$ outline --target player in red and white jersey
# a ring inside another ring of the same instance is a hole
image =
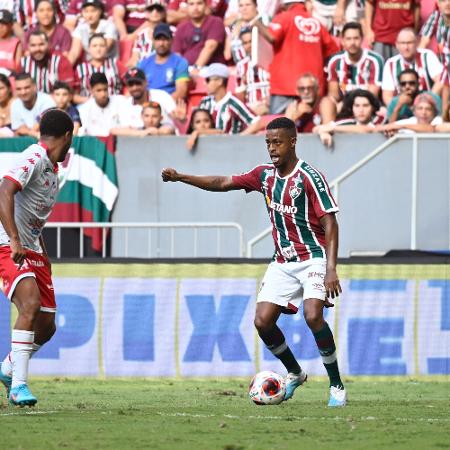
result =
[[[56,329],[55,322],[56,302],[51,277],[51,266],[41,237],[42,230],[55,204],[58,191],[58,163],[63,161],[71,145],[73,132],[73,122],[69,115],[62,110],[52,109],[44,113],[40,121],[40,142],[29,147],[21,154],[15,165],[4,176],[0,185],[0,273],[5,294],[17,307],[18,316],[13,329],[11,351],[0,365],[0,380],[6,387],[10,403],[21,406],[34,405],[37,401],[28,388],[28,367],[30,357],[45,343],[52,337]]]
[[[339,372],[333,335],[323,316],[323,308],[334,306],[328,299],[337,297],[341,290],[336,268],[338,241],[338,227],[335,215],[338,209],[325,179],[320,172],[296,156],[295,149],[297,138],[295,123],[283,116],[270,122],[266,130],[266,144],[272,163],[261,165],[244,174],[231,176],[199,176],[182,174],[171,168],[162,170],[163,181],[182,182],[205,190],[222,192],[243,189],[247,192],[258,191],[264,196],[266,208],[273,226],[273,237],[275,245],[275,255],[265,274],[257,300],[255,325],[261,338],[269,350],[283,363],[287,371],[285,401],[292,397],[295,389],[306,381],[307,375],[300,367],[288,345],[282,332],[276,323],[281,313],[295,313],[298,309],[300,288],[303,287],[303,310],[305,319],[314,336],[330,380],[330,395],[329,406],[346,406],[346,393]]]

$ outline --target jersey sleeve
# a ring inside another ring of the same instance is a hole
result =
[[[328,213],[338,212],[339,209],[332,195],[328,184],[324,176],[318,171],[309,166],[308,171],[307,169],[308,176],[305,177],[305,190],[312,205],[315,213],[319,219]]]
[[[21,190],[29,183],[35,171],[41,164],[41,155],[30,150],[25,150],[16,161],[13,167],[8,170],[4,176],[4,178],[8,179],[14,182],[19,188]]]
[[[258,166],[253,169],[247,172],[237,175],[233,175],[232,178],[233,183],[236,187],[240,189],[244,189],[248,193],[254,191],[261,191],[261,176],[264,166]]]

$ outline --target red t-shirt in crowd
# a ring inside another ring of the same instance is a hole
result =
[[[125,23],[128,29],[135,29],[139,27],[146,19],[146,14],[145,10],[149,3],[147,0],[113,0],[113,9],[117,6],[122,6],[125,10]]]
[[[190,20],[186,20],[178,25],[173,42],[172,51],[181,55],[188,60],[189,64],[193,65],[197,59],[207,40],[217,40],[219,44],[208,63],[224,63],[225,61],[223,54],[225,38],[225,30],[223,20],[214,16],[207,16],[202,24],[200,28],[195,27]]]
[[[296,96],[296,83],[299,76],[307,72],[314,74],[319,81],[322,94],[324,87],[324,73],[325,59],[336,53],[339,49],[337,44],[320,22],[309,14],[303,4],[295,4],[287,10],[276,15],[269,26],[269,30],[275,40],[274,45],[274,57],[270,67],[271,95]]]
[[[212,15],[217,16],[223,18],[227,10],[228,6],[228,0],[207,0],[206,2],[211,11]],[[183,7],[183,9],[187,7],[187,0],[169,0],[167,7],[168,10],[177,10]]]
[[[49,38],[49,43],[50,49],[54,52],[58,52],[62,53],[70,51],[72,40],[71,32],[62,25],[56,23],[55,30]],[[28,48],[29,37],[33,31],[39,30],[39,26],[36,26],[27,31],[24,36],[24,50],[27,50]]]
[[[414,12],[416,5],[419,0],[365,0],[373,5],[374,11],[372,23],[372,27],[375,37],[375,41],[392,45],[395,45],[396,38],[399,31],[406,27],[414,27]]]

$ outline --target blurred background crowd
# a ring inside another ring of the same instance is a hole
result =
[[[98,136],[121,135],[137,136],[187,134],[187,149],[194,149],[199,136],[210,134],[252,134],[260,132],[268,121],[279,115],[285,115],[295,121],[299,133],[317,133],[324,144],[331,147],[335,133],[363,133],[430,132],[449,131],[450,0],[166,0],[0,0],[0,136],[38,136],[39,117],[46,109],[56,106],[67,111],[76,123],[76,134]]]

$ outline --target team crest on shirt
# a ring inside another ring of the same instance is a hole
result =
[[[292,199],[294,200],[300,196],[303,190],[303,179],[299,174],[294,180],[293,179],[294,183],[289,189],[289,193]]]

